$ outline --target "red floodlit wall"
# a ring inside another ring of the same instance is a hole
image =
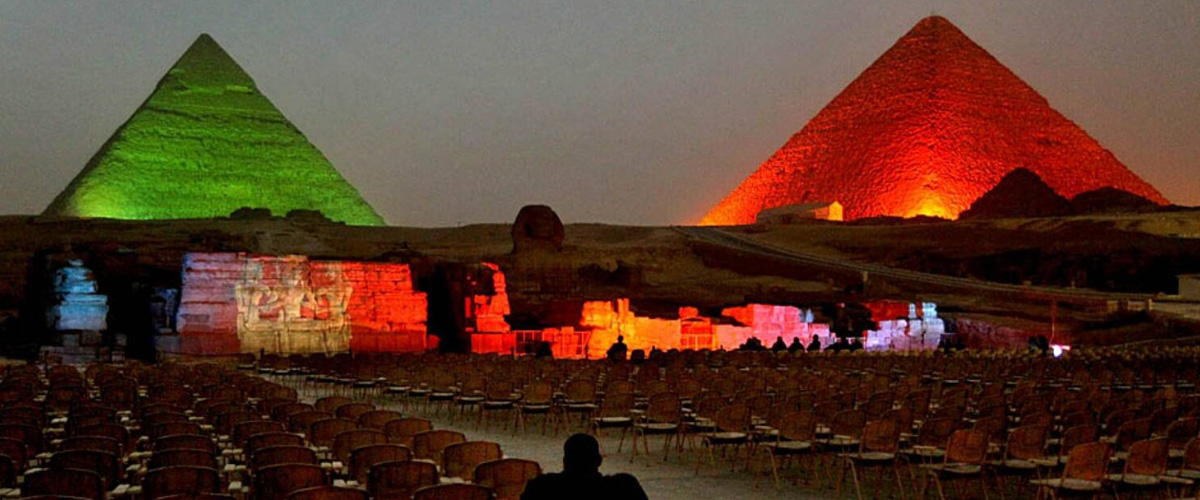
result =
[[[467,309],[471,311],[474,327],[469,327],[472,331],[472,351],[478,353],[488,353],[511,354],[516,352],[517,340],[505,318],[511,311],[506,289],[506,278],[497,264],[484,262],[483,266],[491,270],[493,295],[477,294],[468,299]]]
[[[772,345],[777,338],[782,337],[785,342],[789,343],[796,337],[806,346],[813,335],[817,335],[824,345],[831,343],[829,325],[813,323],[806,313],[797,307],[763,304],[749,304],[745,306],[722,309],[722,316],[735,320],[739,325],[722,324],[714,327],[716,348],[735,349],[752,337],[759,339],[766,346]]]
[[[185,256],[182,294],[178,315],[178,335],[159,337],[160,350],[182,354],[223,354],[260,351],[286,353],[340,352],[349,349],[368,352],[399,352],[425,350],[428,345],[425,326],[427,306],[424,293],[415,291],[409,266],[405,264],[329,261],[313,261],[304,256],[260,256],[241,253],[191,253]]]

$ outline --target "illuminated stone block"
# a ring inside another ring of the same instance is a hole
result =
[[[98,288],[90,269],[86,268],[80,260],[70,260],[68,265],[56,271],[53,280],[53,288],[56,302],[47,312],[47,318],[50,328],[59,331],[102,331],[107,329],[107,316],[109,309],[107,303],[107,296],[97,293]]]
[[[177,322],[180,337],[189,337],[175,342],[180,350],[198,349],[206,353],[219,347],[236,352],[324,353],[348,351],[381,352],[422,351],[428,347],[425,325],[427,307],[424,293],[415,291],[410,270],[406,264],[329,261],[313,261],[304,256],[257,256],[238,253],[190,253],[185,258],[183,285]]]

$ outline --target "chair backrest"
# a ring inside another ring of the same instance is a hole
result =
[[[269,420],[253,420],[239,423],[234,426],[231,435],[232,440],[235,445],[240,446],[250,437],[259,434],[270,432],[282,432],[286,430],[284,424]]]
[[[413,447],[413,438],[418,434],[433,430],[432,422],[428,419],[408,417],[390,421],[386,424],[384,430],[387,435],[391,443],[398,444],[411,448]]]
[[[1112,449],[1108,443],[1102,442],[1091,442],[1078,445],[1071,449],[1068,455],[1068,460],[1063,472],[1063,478],[1096,481],[1103,480],[1106,474]]]
[[[169,449],[154,452],[149,461],[147,467],[149,469],[154,469],[175,466],[189,466],[211,468],[216,469],[219,465],[215,456],[210,452],[206,450],[192,449]]]
[[[335,417],[333,413],[329,412],[314,410],[302,411],[288,415],[288,427],[291,432],[300,432],[304,433],[309,432],[309,428],[314,422]]]
[[[270,419],[286,423],[291,415],[305,411],[315,411],[315,407],[310,404],[298,402],[291,402],[273,407],[270,411]]]
[[[384,444],[388,442],[387,436],[384,432],[374,429],[354,429],[339,433],[335,436],[332,447],[332,454],[339,461],[348,464],[352,450],[362,446],[380,444]]]
[[[0,455],[0,488],[15,488],[17,485],[17,477],[19,472],[14,460],[8,456]]]
[[[28,451],[24,444],[18,440],[10,438],[0,438],[0,455],[6,456],[13,460],[15,466],[19,473],[23,472],[27,464]]]
[[[320,420],[312,423],[308,430],[307,437],[310,442],[317,446],[332,447],[334,439],[340,433],[358,428],[357,422],[353,420],[339,418],[338,417]]]
[[[330,486],[316,486],[318,487],[307,488],[295,491],[288,496],[287,500],[368,500],[368,495],[366,491],[361,489]]]
[[[73,436],[81,437],[85,436],[102,437],[106,437],[114,439],[121,443],[122,447],[128,447],[131,441],[130,431],[122,425],[116,424],[95,424],[75,429]]]
[[[751,422],[752,413],[750,407],[744,404],[732,404],[720,409],[715,415],[714,422],[719,430],[729,432],[743,432],[749,429]]]
[[[316,465],[320,463],[315,451],[310,448],[301,446],[288,446],[273,446],[257,449],[250,458],[251,468],[255,470],[266,467],[283,464],[309,464]]]
[[[314,405],[316,410],[332,413],[340,406],[355,402],[351,398],[343,396],[328,396],[317,399]]]
[[[864,411],[856,409],[841,411],[835,414],[829,426],[832,433],[836,435],[848,436],[856,438],[860,437],[866,422],[866,415]]]
[[[53,454],[50,460],[50,467],[56,469],[78,469],[94,472],[102,478],[106,491],[116,487],[118,483],[120,472],[120,462],[115,454],[107,452],[94,450],[72,450],[63,451]]]
[[[864,427],[861,444],[861,451],[868,452],[897,453],[899,448],[901,432],[900,424],[894,420],[888,419],[869,421]]]
[[[1197,471],[1200,471],[1200,437],[1197,437],[1190,440],[1185,447],[1183,456],[1182,469]]]
[[[399,461],[397,462],[383,462],[370,467],[367,485],[372,498],[394,498],[399,499],[410,498],[415,491],[423,487],[439,484],[439,478],[437,466],[432,463],[421,461]]]
[[[1092,424],[1084,424],[1065,429],[1062,434],[1061,441],[1061,449],[1060,454],[1068,453],[1075,447],[1079,445],[1094,442],[1099,439],[1099,429],[1098,425]]]
[[[76,436],[64,439],[60,445],[60,449],[64,451],[75,450],[94,450],[107,452],[119,456],[123,456],[123,448],[122,443],[113,438],[97,436]]]
[[[297,463],[286,463],[256,469],[253,475],[253,491],[255,500],[285,500],[291,494],[302,489],[328,485],[328,477],[324,470],[318,465]]]
[[[26,474],[21,489],[22,496],[60,495],[86,498],[92,500],[104,500],[106,493],[101,476],[95,472],[75,469],[41,469]]]
[[[357,421],[361,415],[375,410],[375,406],[373,404],[362,402],[355,402],[341,405],[336,408],[334,413],[338,417]]]
[[[417,490],[413,496],[413,500],[489,500],[493,497],[491,490],[482,486],[470,484],[442,484],[444,485],[430,486]]]
[[[206,450],[215,456],[219,451],[218,445],[208,436],[197,434],[180,434],[160,437],[152,442],[152,448],[155,452],[177,449]]]
[[[220,478],[217,470],[212,468],[189,466],[173,466],[155,469],[150,469],[142,481],[143,495],[144,500],[157,500],[167,496],[187,494],[217,493],[221,488]]]
[[[269,432],[254,435],[247,439],[243,445],[243,452],[248,456],[252,455],[256,450],[272,446],[305,446],[304,438],[295,434],[283,432]]]
[[[363,427],[384,430],[388,422],[402,418],[402,414],[396,411],[384,410],[372,410],[359,415],[357,419],[358,424]]]
[[[413,445],[412,449],[416,457],[422,459],[432,460],[436,463],[441,463],[443,450],[448,446],[452,444],[465,442],[466,438],[464,433],[442,429],[419,433],[413,437]]]
[[[522,402],[527,405],[542,404],[548,404],[552,401],[553,389],[551,385],[544,381],[539,380],[526,384],[523,390],[523,397]]]
[[[469,480],[473,477],[475,466],[488,461],[503,459],[499,443],[484,441],[469,441],[449,445],[443,450],[442,469],[444,476]]]
[[[1038,425],[1023,425],[1014,429],[1009,435],[1006,448],[1006,456],[1011,459],[1028,460],[1044,456],[1045,442],[1049,427]]]
[[[361,486],[367,484],[370,468],[378,463],[412,460],[412,453],[410,449],[401,445],[393,444],[376,444],[355,448],[351,453],[349,463],[350,476],[358,481]]]
[[[983,432],[976,430],[958,430],[951,435],[946,450],[945,463],[982,464],[986,457],[988,441],[986,436]]]
[[[25,446],[27,450],[27,456],[34,456],[41,452],[43,441],[43,436],[41,428],[25,424],[0,424],[0,438],[8,438],[15,439],[22,442]]]
[[[1124,469],[1124,474],[1133,474],[1159,476],[1166,473],[1169,453],[1169,440],[1165,437],[1139,441],[1131,445]]]
[[[948,418],[936,418],[927,420],[922,423],[918,432],[916,444],[924,446],[930,446],[942,448],[946,446],[950,437],[955,430],[955,421]]]
[[[473,483],[491,489],[495,495],[496,500],[518,500],[523,492],[528,481],[541,475],[540,465],[535,461],[520,459],[501,459],[478,464],[475,468]]]
[[[145,434],[152,440],[165,436],[179,434],[202,434],[202,430],[199,423],[187,421],[173,421],[171,422],[165,422],[154,425],[145,430]]]
[[[672,392],[665,392],[654,395],[650,398],[646,413],[646,418],[652,421],[662,423],[677,423],[681,422],[682,416],[682,408],[677,394]]]
[[[1200,421],[1196,418],[1183,418],[1173,422],[1167,427],[1166,436],[1172,449],[1183,450],[1191,439],[1195,438],[1200,431]]]
[[[793,411],[782,415],[775,421],[770,423],[778,432],[778,436],[780,440],[798,441],[810,441],[815,438],[816,428],[816,419],[815,415],[808,411]]]
[[[568,383],[564,390],[565,396],[570,403],[590,403],[595,401],[596,389],[596,385],[593,381],[580,379],[576,379]]]

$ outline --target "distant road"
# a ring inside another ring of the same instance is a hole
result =
[[[867,273],[868,281],[876,278],[902,285],[907,284],[942,290],[951,293],[964,293],[1041,301],[1054,301],[1092,306],[1103,305],[1115,300],[1145,301],[1155,297],[1148,294],[1110,293],[1087,289],[1073,289],[1052,287],[1015,285],[905,270],[871,263],[859,262],[793,250],[766,243],[715,227],[674,226],[677,230],[691,238],[743,252],[771,257],[810,267],[842,272]]]

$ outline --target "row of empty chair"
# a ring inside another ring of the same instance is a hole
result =
[[[537,462],[503,457],[499,443],[469,440],[462,433],[435,428],[429,420],[409,417],[353,398],[334,396],[303,403],[296,390],[257,376],[211,364],[166,364],[157,366],[130,364],[89,366],[84,371],[68,366],[9,365],[0,381],[0,479],[3,495],[15,498],[66,497],[96,500],[127,497],[154,500],[182,495],[192,498],[276,500],[452,498],[518,498],[527,480],[541,473]]]

